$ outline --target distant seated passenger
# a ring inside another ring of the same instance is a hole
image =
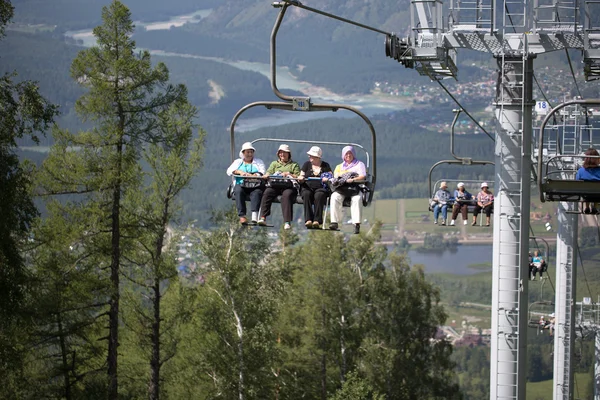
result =
[[[261,199],[263,194],[263,184],[261,177],[265,172],[265,165],[262,160],[254,157],[255,149],[249,141],[242,145],[242,148],[239,154],[239,158],[234,161],[227,170],[227,175],[231,176],[236,174],[234,190],[236,205],[241,224],[248,224],[246,213],[246,199],[251,201],[252,222],[257,222]],[[257,179],[251,179],[251,177],[257,177]]]
[[[530,279],[534,281],[537,272],[540,276],[540,280],[543,279],[543,273],[546,266],[546,262],[543,258],[536,249],[533,254],[530,264]]]
[[[441,225],[445,225],[447,218],[447,209],[450,202],[451,204],[451,193],[447,189],[448,187],[446,182],[441,182],[440,188],[434,195],[432,202],[434,217],[434,224],[437,224],[440,211],[441,211],[443,220]]]
[[[472,196],[465,188],[465,183],[461,182],[457,184],[457,188],[454,193],[455,202],[454,202],[452,214],[452,219],[450,225],[455,225],[455,221],[460,211],[464,225],[468,225],[468,205],[471,204]]]
[[[599,154],[597,150],[593,148],[589,148],[585,153],[586,157],[584,159],[583,166],[577,171],[576,176],[576,180],[591,181],[600,181],[600,159]],[[591,205],[591,210],[590,207],[590,202],[584,202],[584,214],[597,214],[599,213],[595,203]]]
[[[331,220],[330,229],[337,230],[342,217],[343,207],[343,202],[346,197],[351,197],[351,204],[350,208],[352,221],[354,225],[354,234],[360,233],[360,228],[362,205],[362,198],[360,188],[356,181],[364,181],[366,178],[366,168],[365,164],[357,159],[355,150],[353,146],[345,146],[342,150],[342,157],[343,163],[336,166],[333,174],[334,178],[331,181],[333,189],[330,200],[331,204]]]
[[[483,182],[481,185],[481,191],[478,193],[476,198],[477,202],[473,215],[473,219],[472,226],[476,225],[477,217],[482,210],[486,216],[486,226],[490,226],[490,217],[493,210],[493,204],[494,198],[493,194],[489,190],[487,182]]]

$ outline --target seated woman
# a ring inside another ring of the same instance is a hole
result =
[[[589,148],[585,153],[586,156],[584,160],[583,166],[577,171],[576,176],[576,180],[591,181],[600,181],[600,161],[599,154],[597,150],[593,148]],[[590,211],[590,203],[585,201],[584,205],[585,207],[583,212],[586,214],[599,214],[596,204],[592,204],[592,207]]]
[[[305,162],[301,169],[299,181],[304,182],[301,192],[304,204],[304,210],[305,226],[309,229],[313,228],[318,229],[323,223],[323,211],[329,194],[329,190],[326,183],[328,179],[333,177],[330,165],[322,160],[322,150],[317,146],[313,146],[307,153],[309,157],[309,161]],[[320,178],[318,179],[307,179],[305,182],[305,178]]]
[[[471,202],[472,196],[465,188],[465,183],[461,182],[457,184],[457,188],[454,192],[455,203],[453,204],[452,219],[450,225],[455,225],[455,221],[459,213],[461,213],[464,225],[468,225],[468,206]]]
[[[291,229],[291,222],[293,218],[293,206],[297,192],[296,188],[292,186],[290,181],[290,185],[278,186],[272,183],[271,187],[267,187],[264,191],[260,207],[261,211],[261,216],[257,224],[262,226],[266,225],[266,218],[270,215],[272,202],[276,199],[278,195],[282,196],[281,201],[281,205],[284,222],[284,229]],[[271,163],[264,176],[266,179],[270,176],[277,177],[286,177],[297,178],[300,173],[300,168],[297,162],[292,161],[292,157],[290,147],[286,143],[279,146],[277,153],[277,159]]]
[[[342,150],[342,157],[343,163],[336,166],[332,183],[334,190],[331,196],[331,220],[330,229],[335,230],[339,229],[339,223],[342,217],[343,207],[343,202],[346,197],[351,197],[351,215],[352,221],[355,227],[353,232],[356,234],[360,233],[360,227],[362,206],[362,202],[360,189],[356,181],[361,181],[366,179],[366,168],[365,164],[357,159],[355,150],[353,146],[345,146]]]
[[[252,221],[257,223],[261,199],[263,194],[263,186],[261,181],[252,179],[242,178],[243,177],[262,176],[265,172],[265,165],[263,161],[254,157],[255,149],[249,141],[242,145],[242,148],[239,154],[239,158],[234,161],[227,170],[227,175],[230,176],[234,175],[239,176],[234,179],[235,184],[234,190],[236,205],[241,224],[247,224],[248,222],[246,215],[246,201],[249,199],[251,203]]]
[[[448,187],[446,182],[441,182],[439,190],[435,192],[432,202],[433,209],[434,215],[434,224],[438,224],[438,218],[441,210],[443,220],[441,225],[445,226],[447,218],[447,208],[451,200],[451,193],[447,189]]]
[[[494,198],[493,194],[489,191],[488,184],[484,181],[481,185],[481,191],[478,193],[476,198],[477,202],[473,215],[473,219],[472,226],[476,225],[477,217],[479,213],[483,211],[486,216],[486,226],[490,226],[490,217],[493,210],[493,204]]]
[[[540,276],[540,280],[543,279],[543,272],[546,265],[546,263],[542,256],[538,253],[540,252],[536,250],[533,254],[530,265],[530,278],[532,281],[536,281],[535,277],[538,272]]]

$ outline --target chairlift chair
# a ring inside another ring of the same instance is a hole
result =
[[[575,180],[575,175],[579,165],[586,156],[579,154],[563,154],[563,150],[560,145],[560,141],[557,139],[557,152],[551,156],[545,156],[548,152],[544,152],[545,134],[545,127],[554,114],[564,108],[571,105],[581,105],[585,107],[595,105],[600,105],[600,99],[595,99],[585,100],[581,99],[568,101],[558,105],[548,113],[542,123],[538,140],[537,165],[537,178],[541,202],[552,201],[558,201],[575,202],[579,201],[596,202],[600,201],[600,185],[598,182],[586,181],[579,181]]]
[[[282,139],[264,138],[256,139],[252,143],[259,141],[271,141],[295,143],[338,145],[344,146],[350,144],[364,150],[367,158],[365,164],[367,168],[367,176],[365,181],[361,183],[362,202],[365,207],[371,204],[374,195],[376,179],[376,133],[372,123],[368,117],[359,110],[351,106],[342,104],[323,104],[313,103],[310,97],[293,96],[285,95],[278,89],[276,81],[276,37],[286,11],[290,4],[286,2],[274,4],[280,10],[271,34],[270,49],[271,83],[274,94],[283,101],[259,101],[248,104],[240,109],[234,116],[230,125],[230,141],[232,162],[236,159],[235,134],[235,126],[237,121],[244,112],[252,108],[264,106],[267,110],[278,109],[287,111],[304,112],[331,111],[346,110],[352,112],[361,118],[367,124],[371,138],[371,149],[368,153],[362,145],[353,143],[339,142],[312,141],[295,139]],[[233,184],[230,184],[227,191],[227,197],[233,199]],[[301,196],[297,195],[297,203],[302,204]],[[349,200],[343,206],[349,207]]]

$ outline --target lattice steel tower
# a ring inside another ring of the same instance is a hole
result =
[[[386,40],[386,55],[434,80],[457,76],[456,51],[461,48],[490,53],[497,60],[499,71],[494,104],[497,121],[495,136],[495,184],[492,315],[490,399],[525,399],[528,291],[528,234],[530,218],[530,197],[532,162],[532,111],[534,104],[532,96],[533,62],[538,54],[567,49],[583,50],[585,78],[589,80],[600,78],[600,27],[593,27],[590,16],[600,13],[600,2],[596,0],[537,0],[533,1],[519,0],[451,0],[448,18],[442,16],[442,0],[411,0],[412,34],[407,39],[389,35]],[[576,239],[577,219],[565,212],[573,208],[573,203],[562,202],[560,208],[557,270],[561,269],[557,295],[557,323],[566,331],[567,340],[555,340],[555,356],[554,399],[572,399],[572,375],[569,364],[572,354],[573,300],[575,260],[572,249]]]

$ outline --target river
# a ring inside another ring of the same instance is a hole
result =
[[[288,67],[277,67],[277,85],[279,89],[296,90],[311,98],[314,103],[341,103],[358,108],[369,117],[378,114],[384,114],[405,109],[411,105],[410,100],[371,94],[339,95],[323,87],[316,86],[296,78]],[[271,116],[254,118],[242,117],[239,121],[236,129],[241,132],[257,129],[268,126],[274,126],[320,118],[328,116],[343,117],[352,117],[356,115],[348,111],[339,111],[335,113],[311,112],[296,112],[274,111]],[[242,70],[257,72],[270,79],[270,65],[266,63],[227,60],[215,57],[206,57],[192,54],[168,52],[160,50],[147,49],[153,55],[167,57],[179,57],[209,60],[229,65]],[[166,21],[151,22],[135,21],[135,27],[142,27],[148,30],[167,30],[173,27],[179,27],[187,23],[196,23],[210,15],[213,9],[203,9],[188,14],[172,17]],[[82,30],[78,31],[66,31],[65,36],[72,38],[84,47],[92,47],[96,42],[92,30]],[[250,111],[246,114],[251,115]]]
[[[470,275],[492,270],[485,268],[481,269],[477,268],[469,268],[469,265],[475,264],[492,263],[492,245],[471,245],[467,244],[457,246],[456,249],[439,252],[421,252],[417,250],[409,250],[408,255],[412,264],[424,264],[426,273],[448,273],[460,275]]]

